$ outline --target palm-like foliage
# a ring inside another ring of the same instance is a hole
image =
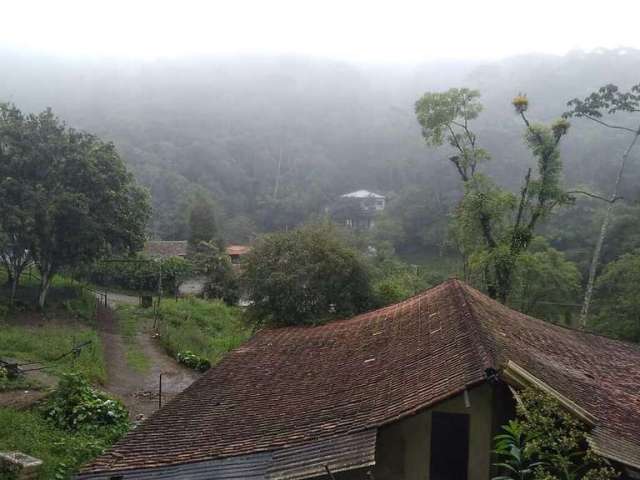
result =
[[[526,444],[526,438],[521,424],[517,421],[511,420],[508,424],[502,427],[503,433],[494,437],[495,445],[494,453],[496,454],[500,461],[494,464],[504,474],[496,477],[491,480],[525,480],[533,477],[535,467],[543,464],[543,462],[537,461],[533,461],[527,453],[525,448]]]

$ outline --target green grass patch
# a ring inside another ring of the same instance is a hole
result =
[[[145,328],[146,319],[138,315],[134,315],[130,314],[130,310],[124,306],[119,306],[116,311],[119,331],[125,344],[125,352],[126,360],[131,368],[141,373],[146,373],[149,369],[151,365],[149,360],[140,347],[137,337],[139,332]]]
[[[125,344],[126,348],[125,352],[126,360],[132,369],[136,371],[141,373],[145,373],[149,371],[151,364],[148,357],[144,353],[137,344]]]
[[[161,304],[158,328],[161,343],[175,359],[180,352],[190,351],[209,360],[213,364],[219,361],[225,353],[235,348],[247,340],[251,332],[251,328],[243,321],[241,310],[237,307],[229,306],[220,301],[209,301],[193,298],[186,298],[177,300],[166,300]],[[129,317],[129,321],[134,321],[138,324],[143,321],[149,323],[153,321],[153,310],[132,306],[121,306],[118,311],[120,315]]]
[[[115,439],[111,434],[90,433],[76,433],[56,428],[41,415],[37,410],[27,411],[20,411],[9,408],[0,408],[0,451],[19,451],[43,460],[43,465],[36,478],[40,480],[67,479],[83,464],[94,458],[111,445]]]
[[[44,386],[39,382],[32,378],[28,378],[25,376],[21,376],[21,377],[13,379],[4,378],[0,377],[0,393],[9,391],[24,390],[41,390]]]
[[[77,372],[82,373],[93,383],[104,383],[106,379],[106,371],[104,363],[102,346],[97,332],[88,326],[81,324],[73,325],[47,324],[40,326],[23,326],[4,323],[0,323],[0,356],[5,357],[41,362],[47,366],[51,366],[50,372],[59,374]],[[58,361],[53,361],[62,354],[71,350],[75,344],[91,341],[90,345],[83,348],[78,358],[74,360],[70,355]]]

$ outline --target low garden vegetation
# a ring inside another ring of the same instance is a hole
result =
[[[199,356],[190,351],[183,352],[179,352],[177,355],[177,360],[184,365],[190,368],[198,371],[203,372],[207,370],[211,367],[211,363],[206,359]]]
[[[0,408],[0,450],[9,451],[16,450],[43,460],[43,466],[38,475],[38,479],[69,479],[79,466],[100,454],[125,434],[129,427],[128,413],[121,403],[92,388],[84,377],[76,374],[63,376],[57,389],[41,406],[28,411],[20,411],[9,408]]]

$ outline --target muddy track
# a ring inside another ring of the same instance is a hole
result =
[[[131,418],[136,418],[140,414],[148,416],[159,408],[159,378],[162,373],[162,403],[165,403],[187,387],[198,377],[197,373],[183,367],[165,353],[162,348],[146,328],[138,334],[136,343],[150,363],[149,369],[144,373],[134,370],[127,362],[126,356],[127,346],[119,331],[116,314],[111,308],[102,306],[98,308],[97,320],[98,328],[103,347],[107,372],[107,380],[104,389],[123,401],[130,411]]]

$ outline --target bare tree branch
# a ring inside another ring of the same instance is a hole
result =
[[[581,190],[571,190],[564,193],[571,195],[572,194],[579,194],[583,195],[603,201],[609,203],[614,203],[619,200],[623,200],[623,197],[619,196],[615,196],[611,198],[607,198],[593,193]]]
[[[638,133],[638,131],[631,128],[617,125],[613,125],[596,118],[589,115],[584,115],[584,117],[602,125],[608,128],[622,130],[627,131],[634,134]]]

